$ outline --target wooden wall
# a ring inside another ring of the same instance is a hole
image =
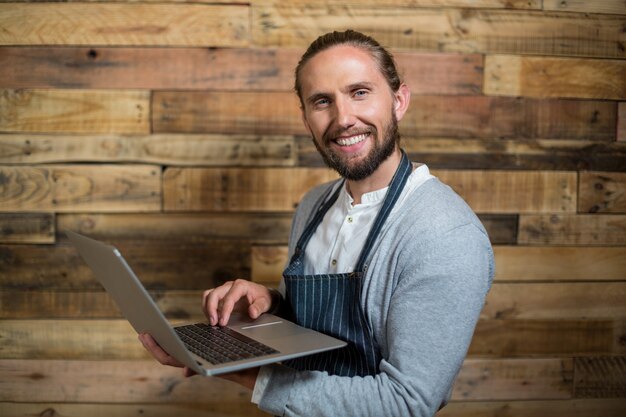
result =
[[[0,1],[0,412],[1,416],[47,415],[82,416],[235,416],[264,415],[248,403],[249,393],[217,378],[182,378],[179,371],[159,366],[148,358],[133,333],[63,234],[68,228],[117,244],[170,319],[200,319],[200,291],[239,276],[274,283],[283,266],[292,212],[306,189],[335,175],[324,168],[301,123],[292,84],[292,69],[308,43],[327,30],[353,28],[369,33],[391,48],[413,93],[411,106],[401,125],[404,146],[414,160],[423,161],[468,201],[487,226],[496,252],[497,274],[451,402],[439,416],[626,416],[626,2],[622,0],[339,0],[163,1],[14,2]]]

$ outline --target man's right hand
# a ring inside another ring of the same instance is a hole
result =
[[[255,319],[272,308],[272,298],[270,290],[265,286],[241,279],[233,281],[229,281],[218,287],[205,291],[203,295],[203,310],[211,325],[217,325],[226,326],[233,310],[247,311],[251,318]]]

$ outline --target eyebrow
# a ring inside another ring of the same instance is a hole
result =
[[[346,87],[342,88],[342,91],[352,91],[364,88],[372,90],[374,87],[374,83],[364,81],[348,84]],[[321,98],[326,98],[332,96],[332,94],[321,92],[315,92],[306,98],[306,103],[312,104],[316,101]]]

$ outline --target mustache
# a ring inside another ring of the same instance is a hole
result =
[[[327,130],[322,137],[324,144],[332,141],[336,138],[340,136],[354,136],[364,134],[371,134],[375,137],[377,133],[377,129],[374,127],[368,127],[364,128],[354,129],[355,128]]]

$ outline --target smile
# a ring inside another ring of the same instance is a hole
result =
[[[350,146],[358,143],[361,142],[366,139],[369,134],[368,133],[365,133],[345,138],[339,138],[335,141],[338,145],[343,146]]]

